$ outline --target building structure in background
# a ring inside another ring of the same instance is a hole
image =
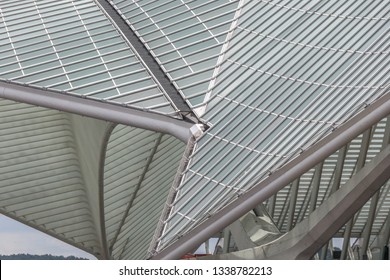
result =
[[[388,1],[224,0],[179,0],[151,1],[112,0],[12,1],[0,0],[0,213],[19,221],[86,251],[101,259],[149,259],[180,258],[211,238],[220,238],[214,254],[206,258],[229,259],[326,259],[332,251],[335,258],[388,259],[390,227],[390,177],[389,116],[390,112],[389,29],[390,6]],[[335,238],[342,241],[340,251],[334,249]]]

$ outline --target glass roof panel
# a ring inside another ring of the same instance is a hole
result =
[[[130,45],[119,33],[109,19],[92,0],[64,0],[60,1],[29,1],[10,3],[6,1],[0,1],[0,36],[8,39],[0,41],[0,59],[2,66],[0,70],[0,79],[6,79],[16,82],[63,90],[81,95],[115,99],[115,95],[120,96],[121,103],[130,104],[139,97],[132,96],[131,92],[141,92],[145,89],[143,98],[148,98],[149,102],[144,104],[149,109],[166,114],[174,115],[177,110],[155,80],[148,70],[132,51]],[[154,88],[153,97],[147,95],[149,85]],[[113,62],[120,66],[120,73],[115,69],[110,68]],[[128,87],[124,93],[119,87],[124,84]],[[135,66],[143,71],[133,73]]]
[[[131,28],[136,31],[175,84],[184,98],[188,98],[192,94],[199,94],[198,98],[189,98],[188,102],[190,106],[195,106],[204,102],[213,73],[224,44],[228,42],[227,34],[232,25],[239,1],[217,0],[204,0],[190,1],[176,0],[151,2],[145,1],[115,0],[111,2],[118,11],[130,24]],[[193,89],[184,87],[189,84],[187,78],[197,85]],[[203,63],[199,64],[199,59],[203,59]]]
[[[387,1],[268,1],[258,0],[244,2],[224,58],[212,86],[203,119],[211,126],[198,142],[178,191],[173,210],[164,222],[167,226],[160,243],[160,249],[172,241],[168,236],[175,232],[184,233],[224,205],[223,201],[235,198],[236,194],[232,189],[245,191],[306,149],[374,100],[388,92],[390,55],[390,36],[388,32],[390,25],[390,10]],[[218,194],[219,204],[212,200],[210,195],[222,185],[226,189]],[[325,169],[323,173],[323,184],[330,181],[329,175]],[[196,191],[205,195],[186,196],[196,186]],[[209,182],[202,183],[194,178],[208,178]],[[188,84],[187,88],[191,90],[200,84]],[[186,96],[195,98],[199,96],[198,92]],[[324,191],[320,189],[319,198],[325,196]],[[184,204],[188,209],[184,212],[180,210]]]

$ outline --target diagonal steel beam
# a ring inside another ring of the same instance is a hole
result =
[[[230,255],[223,256],[223,255],[216,257],[219,259],[239,258],[248,259],[310,259],[323,245],[327,243],[336,232],[377,192],[390,177],[390,146],[377,155],[374,159],[351,178],[345,185],[332,195],[306,219],[296,226],[289,232],[277,240],[266,245],[234,253]]]
[[[298,193],[299,183],[300,181],[298,177],[292,184],[290,194],[290,202],[289,206],[288,217],[287,226],[286,226],[288,231],[292,229],[294,226],[294,215],[296,206],[296,202]]]
[[[371,202],[367,221],[362,235],[363,239],[363,243],[361,248],[363,256],[367,256],[367,252],[369,248],[369,243],[373,225],[374,223],[376,211],[378,204],[378,203],[380,196],[380,190],[377,190],[379,191],[375,193],[371,199]]]
[[[349,219],[377,192],[390,177],[390,145],[387,148],[377,155],[374,159],[351,178],[344,186],[331,196],[311,215],[308,218],[279,240],[277,246],[282,247],[285,239],[292,246],[279,255],[297,259],[308,259],[316,253],[345,223]],[[278,254],[273,257],[278,257]]]
[[[121,16],[113,6],[106,0],[95,0],[99,5],[104,12],[108,15],[115,24],[117,28],[124,36],[130,43],[134,51],[143,62],[144,64],[149,70],[157,82],[162,87],[169,97],[174,105],[182,112],[193,112],[188,105],[184,100],[165,72],[155,58],[150,52],[134,31],[130,28],[129,24]]]
[[[334,173],[334,178],[333,183],[330,189],[330,195],[337,191],[339,189],[343,172],[344,164],[348,148],[347,145],[339,149],[337,161]]]
[[[389,213],[385,222],[383,226],[379,235],[380,237],[380,245],[382,245],[382,247],[388,245],[390,242],[390,210]]]
[[[282,167],[267,178],[254,186],[251,190],[242,195],[230,204],[196,227],[190,232],[179,239],[153,257],[153,259],[177,259],[197,246],[214,234],[223,229],[252,209],[269,198],[289,183],[332,154],[355,138],[360,134],[390,114],[390,94],[386,94],[365,109],[349,120],[333,132],[309,148],[289,163]]]
[[[322,172],[324,163],[322,162],[318,164],[315,169],[314,178],[311,188],[312,188],[311,196],[310,197],[310,206],[309,210],[311,214],[316,209],[317,205],[318,195],[320,187],[321,181]]]
[[[363,133],[363,136],[360,149],[358,159],[355,168],[356,172],[359,172],[364,166],[366,161],[367,153],[371,138],[372,130],[371,128],[369,129]],[[356,217],[352,216],[352,217],[347,223],[345,228],[343,246],[342,248],[341,259],[344,260],[347,258],[350,247],[350,240],[355,219],[358,215]]]

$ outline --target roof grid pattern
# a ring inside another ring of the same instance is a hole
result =
[[[92,253],[97,253],[101,250],[96,233],[95,225],[93,221],[76,150],[73,139],[70,121],[63,114],[56,111],[6,100],[0,100],[0,171],[1,175],[0,186],[0,212],[82,248]]]
[[[325,199],[335,191],[334,187],[341,187],[357,172],[358,160],[360,152],[364,147],[362,134],[350,143],[346,149],[342,165],[338,166],[338,160],[342,153],[340,150],[325,160],[322,167],[318,195],[316,195],[316,204],[314,209],[318,207]],[[311,199],[313,194],[314,168],[308,172],[302,175],[299,180],[299,185],[296,198],[291,198],[291,185],[279,191],[274,199],[273,219],[283,233],[289,230],[287,226],[290,213],[289,206],[292,200],[294,200],[295,206],[292,226],[304,220],[311,212]],[[366,163],[367,163],[381,151],[385,136],[386,118],[375,126],[371,133],[369,145],[367,151],[362,153]],[[389,211],[390,198],[388,196],[390,183],[389,182],[382,187],[379,202],[379,206],[377,208],[372,230],[373,234],[378,234],[388,215]],[[361,237],[366,223],[371,202],[369,200],[365,205],[358,213],[355,217],[354,225],[352,230],[354,237]],[[335,175],[340,172],[339,183],[335,182]],[[339,237],[343,235],[344,229],[342,228],[338,233]],[[271,207],[270,201],[266,204]]]
[[[54,1],[50,0],[36,1],[31,1],[21,3],[0,1],[0,35],[3,39],[0,44],[0,79],[63,91],[86,97],[94,98],[117,104],[123,104],[137,108],[150,110],[169,115],[176,115],[177,110],[151,75],[148,70],[133,52],[130,46],[120,34],[112,23],[92,0],[84,0],[78,1],[70,0]]]
[[[107,149],[104,172],[104,199],[105,225],[108,245],[112,259],[145,259],[164,204],[173,180],[185,145],[179,140],[171,136],[121,125],[117,125],[112,133]]]
[[[230,203],[352,117],[390,90],[390,2],[373,0],[340,1],[282,0],[108,0],[104,3],[115,16],[114,8],[139,38],[191,108],[209,128],[195,143],[188,158],[182,157],[185,146],[173,136],[121,125],[116,126],[108,140],[104,167],[103,190],[104,216],[101,221],[104,233],[96,231],[96,220],[92,221],[88,199],[74,145],[74,140],[68,118],[56,112],[0,99],[0,114],[4,115],[0,124],[0,169],[3,181],[0,212],[4,213],[96,254],[107,244],[100,239],[106,236],[110,257],[117,259],[140,259],[159,252]],[[116,24],[96,0],[36,0],[20,1],[0,0],[0,80],[42,88],[154,112],[180,118],[179,111],[139,54],[123,34],[125,23]],[[283,233],[303,220],[387,145],[390,125],[383,120],[277,193],[267,204],[272,217]],[[380,232],[390,213],[390,181],[380,189],[372,230],[373,235]],[[359,237],[365,232],[373,204],[371,199],[354,216],[352,236]],[[344,226],[337,234],[343,236]],[[25,175],[17,176],[22,168]],[[167,197],[173,198],[164,206]],[[34,186],[25,190],[32,181]]]
[[[190,106],[195,107],[204,102],[207,93],[213,78],[213,74],[227,46],[235,19],[241,9],[239,0],[179,0],[157,1],[112,0],[111,2],[118,11],[138,35],[174,83],[183,97],[188,101]],[[189,98],[193,94],[198,95]]]
[[[174,239],[183,234],[220,209],[243,192],[294,157],[349,118],[388,91],[390,78],[388,67],[390,63],[389,49],[390,41],[390,7],[388,1],[245,1],[234,31],[207,104],[208,108],[203,118],[212,126],[198,142],[180,187],[170,216],[165,220],[166,228],[159,245],[161,249]]]

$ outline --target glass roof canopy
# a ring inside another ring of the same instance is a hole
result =
[[[248,190],[257,182],[262,180],[317,141],[334,130],[339,125],[389,91],[389,20],[390,10],[389,3],[385,1],[240,1],[241,9],[225,54],[210,92],[206,113],[201,117],[212,126],[197,142],[197,146],[184,173],[184,178],[177,193],[172,212],[165,220],[165,230],[159,244],[161,250],[170,242],[221,209],[235,198]]]
[[[177,110],[168,97],[162,90],[147,68],[132,50],[130,45],[122,36],[110,20],[99,8],[94,1],[44,1],[7,2],[1,1],[0,14],[0,34],[2,39],[0,45],[0,79],[54,89],[111,102],[149,110],[175,116]]]
[[[234,21],[240,10],[240,1],[219,0],[207,1],[203,0],[179,1],[138,1],[116,0],[111,2],[122,16],[136,32],[172,80],[182,95],[193,108],[203,106],[213,79],[214,73],[217,68],[229,41],[231,30],[234,26]]]
[[[160,252],[178,240],[270,175],[369,106],[377,99],[389,93],[390,6],[388,1],[362,0],[355,1],[261,0],[170,0],[163,1],[131,0],[95,1],[91,0],[4,1],[0,1],[0,80],[23,85],[61,91],[72,95],[152,112],[181,120],[183,116],[146,61],[100,4],[105,1],[114,8],[131,30],[135,33],[192,111],[197,122],[206,128],[201,137],[191,140],[183,157],[184,146],[170,137],[140,129],[118,126],[107,139],[104,211],[106,243],[92,246],[106,248],[112,258],[143,258]],[[310,215],[316,169],[311,170],[301,176],[296,198],[292,197],[293,182],[265,203],[272,217],[282,232],[289,231],[288,204],[295,200],[294,224]],[[321,178],[316,205],[327,199],[336,173],[337,157],[337,152],[321,165]],[[340,185],[345,184],[356,170],[356,158],[364,145],[360,135],[349,144]],[[378,199],[377,218],[373,225],[373,234],[377,234],[388,219],[389,201],[389,184],[385,184]],[[367,162],[380,151],[386,135],[386,119],[372,128],[367,154]],[[362,233],[370,211],[369,203],[356,215],[355,237]],[[142,202],[155,203],[155,207],[144,209]],[[149,215],[154,216],[143,226],[139,223]],[[169,176],[158,191],[158,183],[165,176]],[[129,152],[122,158],[119,149]]]

